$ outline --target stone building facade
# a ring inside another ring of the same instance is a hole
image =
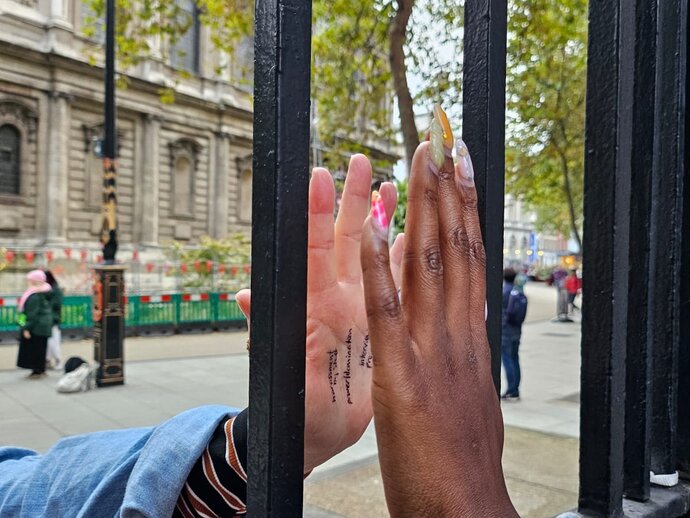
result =
[[[525,204],[511,195],[506,195],[504,209],[504,264],[520,268],[526,267],[531,268],[546,268],[558,265],[562,256],[569,250],[567,242],[562,236],[537,230],[536,225],[536,214],[526,208]]]
[[[191,245],[204,235],[221,238],[235,231],[248,232],[251,218],[251,188],[252,116],[250,92],[241,85],[248,71],[215,52],[203,28],[196,24],[178,44],[186,47],[171,60],[151,59],[128,73],[128,87],[117,92],[119,166],[118,187],[120,242],[124,257],[133,249],[154,255],[174,239]],[[67,247],[97,250],[101,207],[102,165],[96,153],[103,122],[103,68],[89,63],[89,57],[103,54],[100,45],[83,34],[88,7],[79,0],[0,0],[0,247],[30,250]],[[161,88],[173,85],[176,91],[174,104],[164,104],[160,94]],[[241,57],[251,63],[250,45]]]

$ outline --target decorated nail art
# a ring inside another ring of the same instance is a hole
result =
[[[448,158],[452,157],[452,153],[454,141],[452,130],[447,116],[445,112],[439,104],[436,104],[433,109],[434,113],[434,118],[438,120],[442,129],[443,145],[445,153]]]
[[[429,129],[430,137],[429,152],[431,164],[432,172],[437,173],[443,165],[445,161],[445,155],[443,145],[443,130],[436,118],[433,118]]]
[[[436,104],[433,109],[433,118],[429,129],[430,139],[429,151],[431,162],[430,166],[433,172],[437,173],[444,164],[447,157],[452,159],[453,136],[449,121],[446,114],[440,105]]]
[[[467,147],[462,139],[457,139],[456,144],[456,152],[459,165],[460,178],[462,182],[468,186],[472,186],[474,183],[474,171],[472,161]]]
[[[376,223],[378,227],[387,232],[389,224],[383,201],[378,191],[373,191],[371,201],[371,211],[372,217]]]

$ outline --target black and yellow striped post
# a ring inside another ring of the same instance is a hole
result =
[[[101,244],[103,251],[104,265],[95,267],[93,312],[94,328],[94,357],[99,366],[96,379],[98,386],[120,385],[124,383],[124,348],[125,300],[124,273],[125,267],[116,263],[116,255],[118,246],[117,235],[117,199],[116,192],[117,160],[115,92],[115,0],[107,0],[106,11],[105,68],[104,80],[105,86],[104,115],[103,170],[104,168]]]

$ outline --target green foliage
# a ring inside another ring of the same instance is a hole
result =
[[[394,139],[395,131],[389,41],[391,23],[400,5],[396,0],[315,0],[313,4],[314,31],[312,43],[312,96],[316,104],[319,137],[326,150],[324,162],[339,165],[344,162],[343,153],[366,152],[371,143]],[[409,68],[421,81],[412,94],[422,111],[430,112],[433,102],[445,101],[448,106],[459,104],[461,69],[458,65],[462,34],[462,6],[455,0],[438,0],[428,3],[407,0],[414,6],[413,16],[407,27],[407,45],[405,51]],[[117,0],[118,16],[117,37],[119,70],[126,71],[147,58],[167,59],[170,48],[189,30],[192,20],[179,1],[155,0]],[[254,2],[249,0],[196,0],[202,25],[207,27],[213,45],[228,56],[227,65],[214,66],[217,72],[233,64],[232,55],[238,45],[254,35]],[[95,38],[104,14],[104,0],[85,0],[94,14],[87,19],[86,34]],[[164,102],[174,102],[174,88],[163,88],[160,93]],[[237,84],[243,81],[238,72],[233,79]]]
[[[396,132],[390,33],[396,16],[406,6],[413,12],[406,26],[405,63],[409,90],[417,114],[430,113],[433,102],[442,102],[448,109],[451,120],[460,120],[464,5],[456,0],[313,0],[312,95],[315,102],[318,135],[326,151],[320,160],[333,169],[342,168],[351,152],[368,152],[370,145],[393,139]],[[507,191],[523,200],[538,213],[538,224],[545,229],[578,236],[582,225],[584,105],[586,64],[586,0],[534,0],[530,2],[510,1],[509,8],[507,75]],[[166,59],[169,50],[191,26],[191,19],[179,0],[118,0],[118,57],[120,70],[126,71],[146,58]],[[248,81],[246,75],[234,68],[233,52],[253,38],[253,0],[196,0],[202,24],[207,28],[212,42],[228,59],[212,64],[217,73],[230,66],[236,84]],[[104,10],[104,0],[87,0],[93,13],[85,31],[96,38]],[[174,102],[174,84],[160,90],[163,103]],[[419,133],[426,129],[408,120]]]
[[[567,236],[573,233],[579,242],[582,222],[584,139],[584,107],[586,83],[587,0],[537,0],[527,3],[513,0],[509,4],[509,21],[507,95],[508,128],[507,143],[507,191],[523,200],[536,211],[541,229],[560,232]]]
[[[396,180],[395,183],[398,193],[396,210],[393,222],[393,234],[394,236],[400,233],[404,232],[406,217],[406,213],[408,197],[408,179]]]
[[[224,239],[216,240],[209,237],[202,237],[198,246],[189,249],[179,242],[174,242],[166,252],[167,257],[177,263],[187,265],[186,273],[180,268],[175,272],[170,273],[182,276],[183,287],[205,290],[220,290],[235,291],[249,286],[250,274],[245,268],[251,261],[251,242],[243,233],[236,233]],[[214,266],[211,271],[207,271],[206,261],[212,261]],[[225,269],[223,273],[218,271],[220,265],[224,265]],[[194,265],[199,265],[198,269]]]

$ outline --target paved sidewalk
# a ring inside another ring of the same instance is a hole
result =
[[[181,335],[157,338],[136,338],[126,340],[126,385],[67,395],[56,394],[54,386],[61,373],[51,372],[43,380],[25,380],[26,372],[13,369],[16,347],[0,346],[0,445],[15,444],[44,451],[61,437],[85,432],[126,427],[154,425],[184,410],[201,405],[217,403],[241,408],[247,404],[248,359],[245,349],[245,332],[200,335]],[[577,439],[579,411],[579,325],[549,322],[551,291],[540,286],[529,286],[530,308],[529,322],[524,326],[521,350],[523,377],[520,402],[503,404],[506,433],[504,464],[510,492],[523,517],[549,516],[575,506],[577,481]],[[371,425],[360,441],[316,470],[307,480],[305,492],[305,517],[387,516],[378,469],[374,430]],[[64,358],[75,354],[91,360],[92,343],[88,342],[64,343]]]

